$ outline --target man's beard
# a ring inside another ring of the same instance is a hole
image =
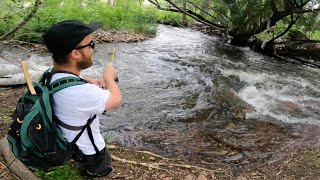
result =
[[[77,67],[81,70],[83,70],[88,68],[92,66],[93,62],[91,58],[84,58],[84,59],[77,63]]]

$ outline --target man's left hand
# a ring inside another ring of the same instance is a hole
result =
[[[97,85],[99,87],[104,89],[105,85],[104,87],[104,82],[101,80],[96,79],[92,78],[85,78],[85,80],[89,83]]]

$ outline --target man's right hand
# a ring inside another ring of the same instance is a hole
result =
[[[117,76],[117,71],[112,64],[108,64],[105,69],[103,75],[104,80],[106,81],[111,80],[115,80]]]
[[[120,90],[118,86],[115,81],[115,80],[117,76],[117,72],[113,65],[111,64],[109,64],[105,69],[103,73],[103,78],[105,82],[105,88],[110,91],[110,94],[108,99],[106,103],[105,109],[107,110],[117,108],[122,102],[122,95]]]

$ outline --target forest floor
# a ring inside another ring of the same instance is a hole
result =
[[[137,149],[115,145],[108,145],[109,149],[113,157],[113,164],[115,171],[109,179],[156,180],[160,179],[165,180],[177,179],[194,180],[217,179],[240,180],[267,179],[301,179],[320,180],[320,149],[314,149],[298,148],[285,151],[280,158],[274,161],[257,163],[253,166],[246,166],[239,168],[233,168],[238,165],[230,163],[229,166],[214,163],[210,164],[204,164],[197,162],[191,162],[183,159],[163,157],[148,151],[140,151]],[[26,91],[26,86],[11,88],[0,88],[0,138],[5,136],[11,122],[10,116],[15,109],[15,105],[22,93]],[[95,36],[97,41],[106,42],[126,42],[141,41],[149,38],[148,36],[112,31],[98,31]],[[3,157],[0,156],[0,179],[17,179],[8,169]]]

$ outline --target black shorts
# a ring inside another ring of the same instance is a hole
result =
[[[100,177],[108,175],[113,169],[112,170],[111,163],[112,161],[111,156],[107,148],[106,147],[102,149],[99,154],[90,155],[86,155],[82,153],[79,149],[75,149],[73,159],[77,162],[78,162],[81,169],[89,171],[90,174],[95,174],[99,177],[100,175]]]

